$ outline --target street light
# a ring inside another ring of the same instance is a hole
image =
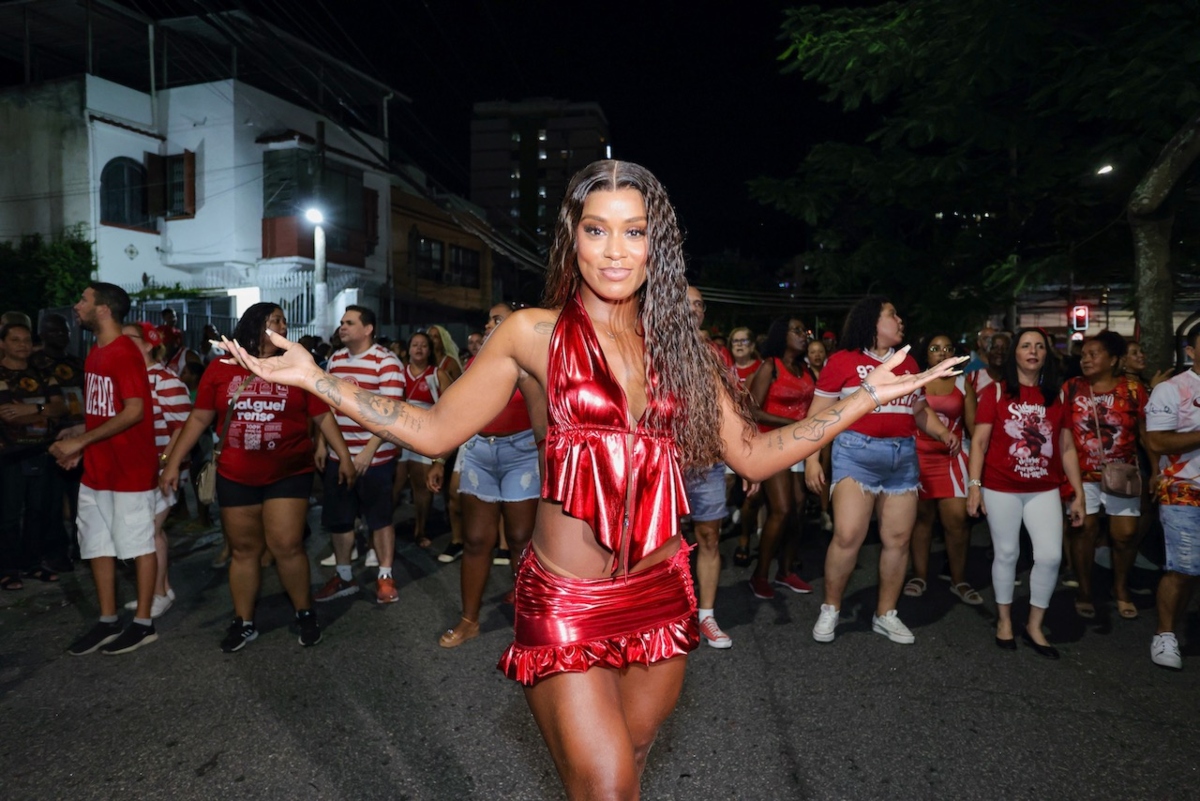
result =
[[[317,324],[317,335],[322,337],[324,328],[328,297],[326,254],[326,242],[325,233],[323,228],[324,216],[320,209],[311,206],[305,212],[305,218],[314,225],[314,301],[313,318]]]

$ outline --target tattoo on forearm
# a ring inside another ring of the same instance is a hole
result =
[[[807,420],[795,425],[792,430],[793,439],[806,441],[819,442],[824,438],[830,427],[836,425],[842,418],[842,410],[835,408],[830,408],[811,420]]]
[[[385,429],[381,429],[376,431],[372,432],[381,439],[403,449],[413,450],[411,445],[397,437],[389,431]]]
[[[366,426],[379,426],[383,427],[399,425],[414,431],[421,431],[423,421],[409,413],[409,407],[403,402],[359,388],[354,395],[359,407],[359,412]]]
[[[326,398],[331,405],[338,406],[342,403],[342,396],[339,388],[337,379],[330,376],[324,376],[316,380],[314,387],[315,393]]]

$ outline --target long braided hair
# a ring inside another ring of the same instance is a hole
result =
[[[646,281],[638,291],[640,326],[644,332],[647,393],[658,398],[673,398],[673,418],[648,422],[670,426],[684,467],[703,468],[722,461],[721,417],[717,387],[724,386],[750,431],[752,427],[745,399],[713,350],[701,340],[688,300],[682,238],[675,212],[661,183],[647,169],[631,162],[604,160],[590,164],[572,177],[558,214],[549,262],[549,274],[543,297],[544,307],[560,309],[579,291],[582,281],[576,258],[575,240],[585,200],[591,192],[633,189],[640,193],[646,206],[648,251]]]

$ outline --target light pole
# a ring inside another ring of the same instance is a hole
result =
[[[311,207],[305,211],[305,218],[314,225],[314,300],[313,319],[318,329],[314,332],[317,336],[323,337],[328,305],[328,294],[325,233],[322,224],[324,220],[323,213],[317,208]]]

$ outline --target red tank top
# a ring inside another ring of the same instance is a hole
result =
[[[805,368],[798,376],[790,372],[779,358],[773,357],[775,377],[771,384],[762,407],[764,412],[792,420],[803,420],[807,415],[815,392],[816,384],[810,372]],[[775,426],[759,423],[759,429],[764,432],[773,430]]]
[[[735,369],[739,383],[744,387],[746,383],[754,374],[762,363],[762,360],[755,360],[745,367],[740,367],[735,365]]]
[[[613,570],[614,575],[653,552],[679,532],[679,517],[689,511],[679,457],[670,426],[674,411],[674,399],[655,396],[653,375],[649,376],[647,407],[641,419],[631,426],[624,390],[610,370],[590,320],[577,295],[565,305],[555,325],[549,348],[546,395],[548,423],[542,493],[543,499],[562,504],[565,513],[589,524],[601,546],[618,555]],[[630,501],[626,517],[627,494]]]
[[[926,390],[925,399],[928,406],[945,426],[961,438],[963,431],[963,422],[965,407],[964,383],[965,377],[960,375],[956,379],[954,388],[948,395],[934,395]],[[916,434],[917,451],[929,453],[948,453],[948,448],[940,441],[926,434],[918,428]]]
[[[436,385],[437,381],[437,369],[431,365],[427,366],[422,372],[415,376],[411,372],[411,365],[405,367],[406,376],[405,399],[411,403],[430,406],[436,401],[430,385],[431,381]],[[439,395],[442,388],[438,387]]]
[[[487,425],[479,433],[483,436],[507,436],[529,430],[532,426],[525,401],[519,387],[513,393],[504,409]],[[476,357],[471,356],[463,366],[464,372],[470,367]]]

